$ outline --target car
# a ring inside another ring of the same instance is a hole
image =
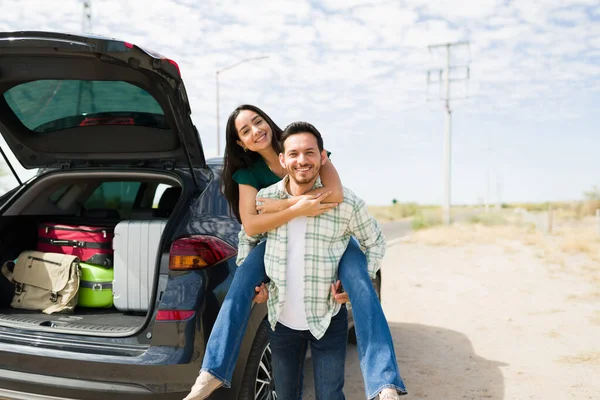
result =
[[[47,314],[10,307],[14,286],[0,275],[0,399],[165,399],[180,399],[186,396],[198,373],[210,332],[236,270],[237,235],[241,227],[221,192],[222,159],[206,159],[199,134],[191,119],[191,109],[179,69],[174,61],[130,43],[110,38],[45,32],[0,32],[0,129],[5,143],[0,143],[3,157],[15,174],[11,161],[38,173],[23,183],[16,174],[19,185],[0,197],[0,262],[16,259],[22,251],[35,249],[39,225],[45,223],[97,226],[116,225],[122,221],[164,221],[164,227],[146,278],[138,277],[128,284],[147,292],[147,309],[88,308],[78,307],[71,314]],[[215,400],[276,399],[272,376],[266,304],[255,304],[251,314],[230,389],[219,389],[210,397]],[[374,282],[379,291],[381,280]]]

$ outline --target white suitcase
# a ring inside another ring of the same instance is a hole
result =
[[[121,311],[131,311],[144,312],[148,310],[156,275],[160,240],[167,222],[166,220],[125,220],[116,224],[113,242],[114,256],[114,279],[113,284],[114,306]]]

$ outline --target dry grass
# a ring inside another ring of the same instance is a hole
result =
[[[594,315],[591,317],[590,318],[590,322],[595,325],[600,325],[600,311],[596,311]]]
[[[546,261],[550,268],[557,268],[564,271],[566,267],[569,272],[583,276],[594,285],[600,288],[600,237],[595,230],[595,222],[593,218],[584,219],[576,221],[556,218],[553,233],[542,233],[533,229],[530,224],[525,224],[519,219],[508,214],[501,218],[487,216],[487,222],[492,221],[485,225],[481,222],[486,220],[478,217],[470,220],[478,223],[455,224],[451,226],[440,226],[414,232],[404,240],[409,243],[417,243],[435,246],[465,247],[465,251],[472,245],[500,245],[509,256],[518,252],[523,245],[530,247],[536,256]],[[580,296],[598,298],[599,293],[585,293],[570,300],[580,300]]]
[[[435,208],[437,207],[421,206],[415,203],[399,203],[389,206],[368,206],[369,213],[375,217],[380,222],[386,222],[406,219],[414,216],[419,213],[429,209]]]
[[[520,239],[528,242],[532,244],[539,242],[539,239],[534,236],[527,233],[529,229],[521,227],[507,225],[503,226],[488,226],[476,224],[462,225],[440,226],[425,230],[421,230],[414,233],[405,240],[410,243],[420,243],[435,246],[463,246],[471,244],[502,244],[509,248],[512,242]]]
[[[562,357],[559,361],[566,363],[573,364],[591,364],[600,365],[600,352],[596,351],[594,352],[590,352],[582,353],[575,355]]]

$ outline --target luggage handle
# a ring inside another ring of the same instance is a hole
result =
[[[99,229],[95,230],[82,230],[80,231],[93,232],[101,232],[103,236],[103,238],[107,239],[107,230],[105,229]],[[51,227],[47,225],[45,225],[45,233],[48,234],[50,230]],[[78,231],[78,229],[68,229],[64,228],[61,230]]]
[[[49,239],[49,242],[53,245],[62,246],[83,247],[85,246],[85,243],[80,241],[72,240],[65,240]]]

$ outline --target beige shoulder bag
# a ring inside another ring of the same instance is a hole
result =
[[[15,285],[15,290],[11,305],[14,308],[33,310],[40,310],[47,315],[56,312],[72,312],[77,303],[80,277],[79,259],[75,256],[56,253],[49,253],[34,251],[24,251],[19,256],[12,272],[8,269],[8,263],[4,264],[1,269],[4,276]]]

